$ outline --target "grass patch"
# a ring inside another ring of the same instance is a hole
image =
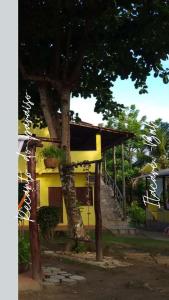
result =
[[[108,231],[103,231],[103,249],[106,247],[110,247],[115,252],[116,250],[121,252],[126,251],[126,247],[127,245],[129,249],[133,250],[137,250],[143,252],[145,252],[165,254],[169,255],[169,241],[157,240],[156,240],[152,238],[140,236],[113,236],[111,232],[107,230]],[[55,233],[54,239],[49,241],[45,240],[41,237],[40,236],[40,240],[42,248],[44,248],[54,250],[60,250],[64,249],[64,245],[70,240],[67,234],[65,233],[60,233],[62,234],[57,233],[56,235]],[[94,231],[89,231],[88,233],[93,241],[94,241],[95,237],[95,235]],[[29,231],[28,231],[24,234],[28,239],[29,237]],[[88,247],[88,242],[84,244]],[[124,250],[122,247],[124,245]]]
[[[106,246],[112,246],[112,248],[114,247],[115,249],[118,248],[119,244],[122,245],[127,245],[134,249],[135,250],[152,252],[157,253],[168,253],[169,255],[169,241],[157,240],[156,240],[152,238],[143,237],[135,236],[113,236],[111,232],[109,231],[105,231],[104,230],[102,239],[103,241],[103,245]],[[90,235],[93,240],[94,238],[94,232],[90,232]]]

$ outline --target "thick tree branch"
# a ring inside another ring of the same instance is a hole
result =
[[[51,99],[49,94],[48,87],[46,84],[38,83],[38,87],[40,98],[40,102],[41,108],[43,112],[46,122],[48,126],[49,134],[50,132],[50,137],[53,138],[60,139],[60,125],[58,121],[57,115],[53,106],[53,104],[52,99]],[[56,125],[57,123],[57,127]]]
[[[40,83],[44,82],[42,83],[49,83],[59,91],[61,90],[61,85],[59,81],[55,80],[52,79],[45,75],[40,75],[28,74],[26,70],[25,69],[25,68],[21,61],[19,64],[19,68],[21,73],[23,77],[23,79],[28,80],[35,81]]]

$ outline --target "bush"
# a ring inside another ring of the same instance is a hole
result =
[[[40,230],[42,235],[45,239],[49,239],[53,238],[55,225],[56,226],[59,222],[59,218],[60,212],[59,208],[55,207],[43,206],[44,207],[40,207],[37,214],[37,221],[40,227]]]
[[[27,239],[23,236],[21,237],[19,237],[18,246],[18,258],[19,264],[23,264],[28,265],[30,260],[30,245],[28,239]]]
[[[87,250],[87,245],[83,242],[78,241],[76,242],[75,240],[75,245],[72,247],[72,251],[75,251],[77,253],[86,252]]]
[[[129,209],[129,214],[131,221],[131,223],[138,226],[141,225],[145,224],[146,220],[146,213],[144,209],[138,206],[139,205],[135,202],[134,201]]]

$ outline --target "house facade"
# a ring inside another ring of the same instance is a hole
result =
[[[70,123],[71,149],[71,162],[77,162],[99,160],[103,157],[104,152],[108,149],[123,142],[125,140],[132,137],[132,133],[117,131],[112,129],[95,126],[83,122],[78,124],[74,123]],[[46,206],[55,206],[60,208],[60,221],[58,228],[63,230],[67,228],[67,217],[59,173],[58,169],[46,169],[43,160],[41,153],[42,149],[41,147],[36,147],[36,183],[37,203],[37,207]],[[94,201],[94,184],[95,164],[92,164],[88,167],[78,167],[74,169],[74,175],[77,199],[81,212],[83,222],[86,227],[93,227],[95,224]],[[24,157],[24,152],[21,152],[19,156],[18,168],[19,188],[19,198],[23,196],[24,183],[26,178],[27,168],[27,163]],[[49,133],[47,128],[41,129],[35,129],[31,128],[31,133],[36,135],[37,138],[49,138]],[[23,123],[19,122],[19,134],[24,134],[24,127]],[[50,142],[42,141],[43,147],[47,146]],[[28,221],[24,221],[24,225],[28,226]]]

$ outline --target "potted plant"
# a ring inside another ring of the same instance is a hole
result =
[[[41,152],[42,155],[44,159],[44,163],[46,168],[50,168],[54,169],[54,168],[58,167],[60,162],[65,160],[65,151],[63,149],[59,148],[55,148],[55,146],[53,145],[49,145],[51,146],[44,147]]]
[[[21,237],[19,237],[18,248],[18,255],[19,269],[19,273],[21,273],[25,272],[29,269],[30,255],[30,248],[29,241],[23,236]]]

